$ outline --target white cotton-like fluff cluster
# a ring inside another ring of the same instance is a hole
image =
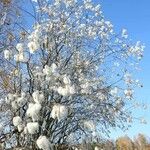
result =
[[[132,77],[130,73],[126,73],[124,76],[124,80],[126,84],[132,84],[133,82]]]
[[[21,116],[17,116],[13,118],[13,125],[17,127],[18,125],[22,124],[22,119],[19,117]]]
[[[114,96],[116,96],[118,93],[118,88],[117,87],[113,87],[115,88],[111,89],[110,94]]]
[[[90,83],[86,81],[84,81],[86,82],[80,85],[81,87],[81,93],[83,93],[88,94],[89,92],[90,87]]]
[[[15,98],[13,94],[9,93],[6,97],[5,100],[6,104],[7,102],[8,104],[12,102]]]
[[[39,120],[39,115],[41,108],[41,104],[37,103],[33,104],[34,103],[29,103],[29,104],[26,114],[27,112],[27,116],[31,117],[33,121],[35,121]]]
[[[52,148],[51,144],[47,138],[46,136],[41,136],[37,139],[36,143],[39,148],[39,149],[46,150],[51,150]]]
[[[43,73],[48,76],[52,74],[56,76],[60,75],[59,74],[58,72],[58,68],[56,64],[55,63],[51,63],[53,64],[49,67],[50,66],[46,65],[45,66],[43,70]]]
[[[67,138],[67,140],[70,144],[71,143],[73,142],[75,138],[75,134],[74,133],[70,133]],[[72,148],[74,148],[73,146]]]
[[[70,85],[71,84],[71,80],[70,79],[66,74],[63,79],[63,81],[66,85]]]
[[[60,4],[62,0],[55,0],[55,5],[59,5]]]
[[[101,5],[99,4],[97,5],[96,5],[94,9],[96,13],[97,11],[98,13],[101,12],[100,8],[101,10]]]
[[[34,134],[38,132],[39,130],[39,126],[38,122],[30,122],[28,123],[27,124],[27,129],[29,134]]]
[[[97,95],[99,99],[103,101],[107,99],[107,97],[105,93],[100,92],[95,95]]]
[[[93,131],[96,129],[94,122],[90,120],[86,120],[88,121],[84,121],[84,128],[88,128],[86,129]]]
[[[133,95],[133,92],[135,92],[131,89],[127,89],[123,91],[125,92],[124,93],[127,99],[131,99]]]
[[[28,131],[27,127],[28,126],[24,127],[23,133],[26,134],[28,133]]]
[[[74,5],[77,1],[78,0],[64,0],[64,2],[67,7],[70,6]]]
[[[84,4],[86,9],[92,9],[93,7],[92,2],[91,4],[91,0],[84,0]]]
[[[14,60],[17,62],[26,62],[27,60],[27,59],[24,54],[23,52],[24,50],[24,45],[22,43],[18,43],[16,46],[16,50],[17,49],[19,53],[15,55],[14,56]]]
[[[15,95],[14,95],[10,93],[7,95],[9,100],[11,101],[14,100]]]
[[[21,94],[21,97],[16,98],[17,103],[19,107],[23,106],[26,102],[26,98],[25,97],[26,95],[23,91]]]
[[[47,65],[46,64],[43,70],[43,73],[46,75],[50,75],[51,73],[51,67],[50,67]]]
[[[24,50],[24,45],[22,43],[18,43],[16,46],[16,48],[21,54]]]
[[[25,101],[23,97],[19,97],[17,100],[18,107],[19,105],[21,107],[24,103],[25,105]]]
[[[67,85],[64,87],[58,87],[57,91],[60,95],[65,96],[71,95],[75,94],[75,87],[73,86]]]
[[[23,93],[22,91],[21,96],[20,98],[17,94],[13,94],[9,93],[5,99],[6,103],[12,104],[11,105],[14,110],[15,110],[19,108],[20,107],[25,104],[26,100],[24,91]]]
[[[97,146],[95,146],[94,150],[99,150],[101,149]]]
[[[9,60],[11,55],[9,50],[4,50],[4,58],[8,60]]]
[[[29,42],[27,46],[28,46],[30,53],[35,53],[33,52],[37,51],[40,47],[39,41],[40,43],[39,38],[41,33],[40,29],[40,25],[36,25],[35,28],[35,30],[30,34],[28,38],[29,40]]]
[[[122,39],[123,38],[127,39],[128,37],[127,31],[128,30],[124,29],[122,31],[121,37],[122,35]]]
[[[24,125],[23,124],[19,124],[17,127],[17,128],[19,132],[23,131],[24,127]]]
[[[24,54],[23,52],[19,52],[18,54],[14,55],[14,60],[17,62],[26,62],[27,60],[27,59]]]
[[[57,119],[59,120],[64,119],[68,116],[68,108],[66,106],[59,104],[55,104],[52,109],[51,113],[51,117],[54,119],[58,118]]]
[[[17,101],[13,101],[12,100],[11,105],[14,110],[17,110],[18,108],[18,106]]]
[[[52,63],[51,68],[52,73],[54,74],[58,74],[58,68],[56,64],[54,63]]]
[[[135,46],[130,47],[129,52],[129,54],[131,54],[136,57],[138,57],[136,58],[140,60],[143,56],[143,53],[145,48],[144,44],[143,46],[139,40],[135,45]]]
[[[35,103],[42,103],[44,100],[44,95],[42,91],[39,91],[37,90],[33,92],[32,96]]]
[[[33,53],[39,49],[39,43],[38,42],[30,41],[28,44],[28,46],[30,53]]]

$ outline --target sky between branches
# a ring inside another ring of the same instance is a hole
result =
[[[115,31],[119,31],[123,28],[125,28],[128,30],[129,38],[130,38],[135,41],[139,40],[145,43],[146,49],[145,47],[144,57],[140,64],[141,68],[140,72],[136,74],[140,79],[144,86],[142,89],[138,89],[135,93],[136,93],[136,97],[139,102],[143,102],[148,104],[148,106],[149,106],[147,110],[138,109],[134,111],[135,116],[140,116],[142,115],[147,121],[147,125],[139,124],[139,122],[134,122],[132,128],[128,131],[124,133],[122,131],[118,130],[116,131],[112,130],[111,138],[115,138],[126,134],[130,136],[131,137],[133,137],[139,133],[143,133],[148,136],[150,137],[149,132],[150,134],[150,11],[149,7],[150,5],[150,1],[148,0],[98,0],[94,0],[94,2],[99,3],[101,3],[102,8],[105,18],[106,18],[111,21],[114,26]]]

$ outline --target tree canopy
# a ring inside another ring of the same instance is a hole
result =
[[[3,100],[7,106],[7,122],[3,123],[1,128],[5,128],[1,133],[0,140],[8,147],[12,147],[19,146],[24,147],[28,146],[32,149],[36,149],[51,150],[53,144],[74,143],[79,142],[88,137],[96,138],[101,134],[109,135],[111,128],[120,128],[125,131],[130,125],[132,121],[131,107],[135,106],[134,91],[135,86],[141,87],[139,80],[135,79],[131,74],[137,67],[139,62],[143,56],[144,45],[139,41],[135,43],[128,39],[127,29],[123,29],[121,33],[115,33],[113,26],[110,21],[106,20],[102,11],[101,5],[97,5],[90,0],[55,0],[51,1],[45,0],[38,0],[31,3],[36,11],[33,15],[36,20],[31,30],[26,29],[21,37],[17,39],[14,46],[10,48],[6,48],[3,52],[7,68],[10,67],[7,71],[11,77],[10,82],[11,88],[5,92],[5,98]],[[143,124],[146,121],[142,120]]]

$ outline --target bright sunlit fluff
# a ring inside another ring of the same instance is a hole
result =
[[[59,121],[66,118],[68,114],[68,108],[66,106],[58,104],[57,104],[53,106],[51,113],[51,117],[54,119],[58,119]]]
[[[17,116],[13,118],[13,124],[14,126],[18,126],[18,125],[22,124],[22,118],[21,120],[20,116]]]
[[[39,125],[38,122],[30,122],[28,123],[27,124],[27,129],[29,134],[34,134],[38,133],[39,129]]]
[[[43,150],[51,150],[51,144],[47,138],[46,136],[41,136],[37,139],[36,143],[39,148]]]

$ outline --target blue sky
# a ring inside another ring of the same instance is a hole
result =
[[[137,74],[144,86],[142,89],[137,90],[136,96],[138,100],[138,101],[146,103],[150,106],[150,0],[93,0],[97,3],[100,3],[105,17],[106,18],[112,22],[116,31],[120,31],[123,27],[127,29],[129,34],[129,38],[133,39],[134,41],[139,40],[145,43],[146,49],[145,47],[144,57],[140,64],[142,69],[142,71]],[[136,117],[140,116],[144,116],[144,117],[147,121],[147,125],[143,125],[138,122],[134,122],[131,128],[127,132],[123,132],[119,130],[112,130],[112,132],[111,137],[114,138],[127,134],[128,136],[133,137],[139,133],[143,133],[148,136],[150,137],[149,132],[150,134],[150,108],[149,106],[147,110],[137,109],[134,113]]]

